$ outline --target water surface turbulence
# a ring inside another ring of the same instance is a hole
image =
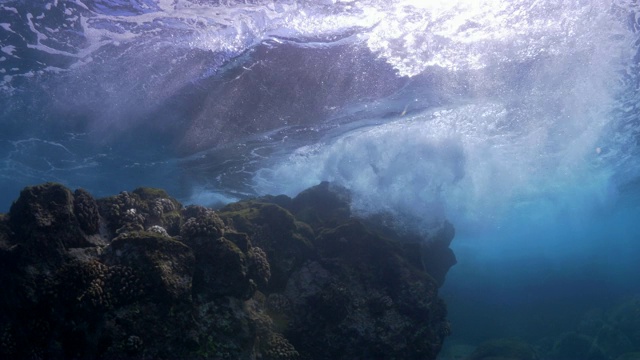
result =
[[[427,232],[446,219],[455,225],[457,236],[452,245],[459,259],[442,290],[453,322],[453,341],[472,343],[506,335],[532,339],[571,330],[585,312],[640,293],[637,280],[640,230],[640,151],[640,69],[640,5],[634,0],[479,0],[475,1],[361,0],[50,0],[44,1],[0,0],[0,211],[7,211],[23,186],[54,180],[102,196],[144,185],[164,188],[186,203],[217,204],[261,194],[294,194],[325,179],[351,190],[353,211],[362,215],[385,212],[395,215],[397,227]]]

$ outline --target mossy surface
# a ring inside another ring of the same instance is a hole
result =
[[[270,264],[271,276],[268,287],[270,291],[283,291],[286,283],[293,270],[300,267],[304,262],[314,257],[315,250],[309,236],[313,234],[308,225],[300,222],[287,210],[275,204],[271,204],[260,201],[246,201],[244,202],[236,203],[221,209],[220,216],[229,226],[233,227],[239,232],[246,233],[251,239],[252,244],[261,248],[266,254]]]
[[[110,245],[106,248],[102,258],[106,264],[124,266],[134,269],[136,273],[144,276],[143,280],[158,302],[166,301],[171,302],[190,299],[195,260],[192,250],[183,243],[153,232],[134,232],[120,235],[112,241]]]

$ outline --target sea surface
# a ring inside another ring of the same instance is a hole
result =
[[[53,181],[84,188],[100,198],[140,186],[162,187],[183,202],[214,206],[261,194],[294,194],[325,179],[352,191],[354,213],[365,215],[383,212],[394,214],[397,228],[428,233],[446,219],[455,225],[457,235],[452,245],[458,259],[440,292],[448,305],[453,332],[448,346],[472,346],[489,339],[514,336],[540,347],[598,317],[605,324],[613,308],[640,295],[640,4],[634,0],[242,0],[0,0],[0,212],[6,212],[24,186]]]

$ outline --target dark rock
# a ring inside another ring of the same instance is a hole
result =
[[[291,210],[296,216],[300,220],[305,222],[314,228],[327,227],[335,227],[345,222],[351,217],[350,206],[350,196],[346,189],[333,186],[329,183],[325,181],[318,185],[305,190],[296,196],[292,201],[290,206]]]
[[[197,242],[202,239],[217,239],[223,236],[225,225],[215,211],[199,206],[189,206],[184,212],[186,219],[180,230],[180,233],[183,238],[192,245],[197,245]]]
[[[281,207],[290,211],[291,211],[292,207],[292,203],[293,199],[285,195],[271,196],[273,195],[267,195],[256,199],[261,202],[275,204]]]
[[[225,236],[225,224],[215,211],[198,206],[190,206],[184,210],[184,216],[190,216],[184,223],[181,230],[182,241],[194,250],[196,261],[194,277],[194,294],[201,296],[232,296],[242,298],[249,298],[255,290],[255,285],[249,275],[250,269],[254,259],[252,255],[255,251],[250,252],[251,245],[248,236],[243,233],[227,232]],[[259,275],[262,284],[266,284],[266,274]]]
[[[292,214],[278,205],[254,201],[245,201],[226,206],[220,212],[220,216],[230,227],[234,227],[236,231],[246,233],[251,239],[252,244],[261,248],[266,254],[270,264],[270,279],[267,290],[278,292],[283,290],[289,277],[294,270],[299,267],[308,259],[313,258],[314,250],[310,238],[313,233],[309,226],[296,220]]]
[[[580,334],[574,332],[570,332],[562,335],[555,344],[551,352],[550,357],[553,359],[565,359],[604,360],[609,358],[607,357],[594,339],[586,335]]]
[[[361,222],[353,220],[334,229],[323,231],[314,242],[320,255],[318,260],[306,264],[290,276],[285,293],[290,305],[289,316],[293,320],[285,334],[304,358],[324,359],[419,358],[434,359],[441,347],[442,341],[449,333],[449,325],[445,318],[447,309],[437,297],[437,284],[430,276],[409,264],[402,256],[402,250],[394,241],[383,238],[367,230]],[[325,324],[320,327],[312,324]]]
[[[164,190],[151,188],[139,188],[130,193],[125,191],[117,195],[102,199],[98,201],[100,212],[107,222],[112,238],[123,233],[147,230],[155,226],[159,226],[166,230],[170,236],[175,236],[179,234],[180,230],[182,217],[180,213],[182,206],[178,201],[168,195]]]
[[[123,234],[114,239],[106,249],[102,257],[108,266],[124,266],[133,269],[137,274],[144,275],[143,281],[158,302],[189,301],[191,296],[192,282],[194,270],[194,256],[192,250],[187,246],[180,242],[155,233],[145,232]]]
[[[0,214],[0,261],[6,261],[10,260],[10,257],[5,257],[11,250],[15,245],[11,240],[12,232],[9,225],[8,216],[5,214]]]
[[[78,189],[74,193],[74,213],[79,222],[81,228],[88,236],[96,233],[99,231],[100,219],[97,202],[95,200],[86,190]]]
[[[260,287],[266,287],[271,277],[270,265],[268,261],[266,253],[262,249],[258,247],[253,247],[248,250],[249,272],[250,277],[256,281]]]
[[[69,248],[91,246],[81,229],[80,223],[74,214],[74,197],[70,190],[59,184],[51,183],[28,187],[22,191],[18,200],[12,204],[9,214],[9,225],[14,234],[14,241],[25,246],[26,251],[44,261],[59,261],[63,255],[65,250]]]
[[[71,191],[56,183],[25,188],[7,215],[0,214],[0,345],[0,358],[183,359],[435,359],[449,331],[445,304],[437,297],[438,287],[453,259],[447,253],[454,229],[447,225],[428,243],[415,236],[410,238],[350,215],[347,193],[324,182],[292,199],[285,196],[269,196],[228,205],[217,212],[200,206],[184,207],[160,189],[141,188],[96,201],[84,190]]]
[[[494,360],[499,359],[522,360],[537,360],[539,358],[535,350],[528,343],[515,339],[497,339],[495,340],[491,340],[481,344],[467,359],[470,360]]]
[[[631,353],[627,353],[623,354],[616,358],[616,360],[640,360],[640,352],[633,352]]]
[[[198,254],[198,262],[196,272],[194,275],[194,293],[199,294],[203,293],[208,295],[221,296],[232,296],[244,299],[252,296],[254,289],[248,275],[248,271],[247,256],[232,242],[224,238],[220,238],[207,243]]]
[[[455,235],[455,231],[453,227],[450,223],[445,221],[441,228],[429,241],[420,243],[422,249],[421,253],[425,271],[435,278],[440,286],[444,285],[445,277],[450,268],[458,262],[455,255],[449,247]]]

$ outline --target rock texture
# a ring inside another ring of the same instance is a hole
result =
[[[449,330],[445,305],[438,296],[438,288],[455,259],[448,246],[454,234],[452,226],[445,224],[432,240],[400,235],[350,215],[347,193],[324,182],[292,199],[285,196],[266,197],[231,204],[217,211],[198,206],[184,206],[161,190],[144,188],[97,200],[84,190],[71,191],[60,184],[49,183],[25,188],[8,213],[0,216],[0,358],[146,359],[435,359]]]

